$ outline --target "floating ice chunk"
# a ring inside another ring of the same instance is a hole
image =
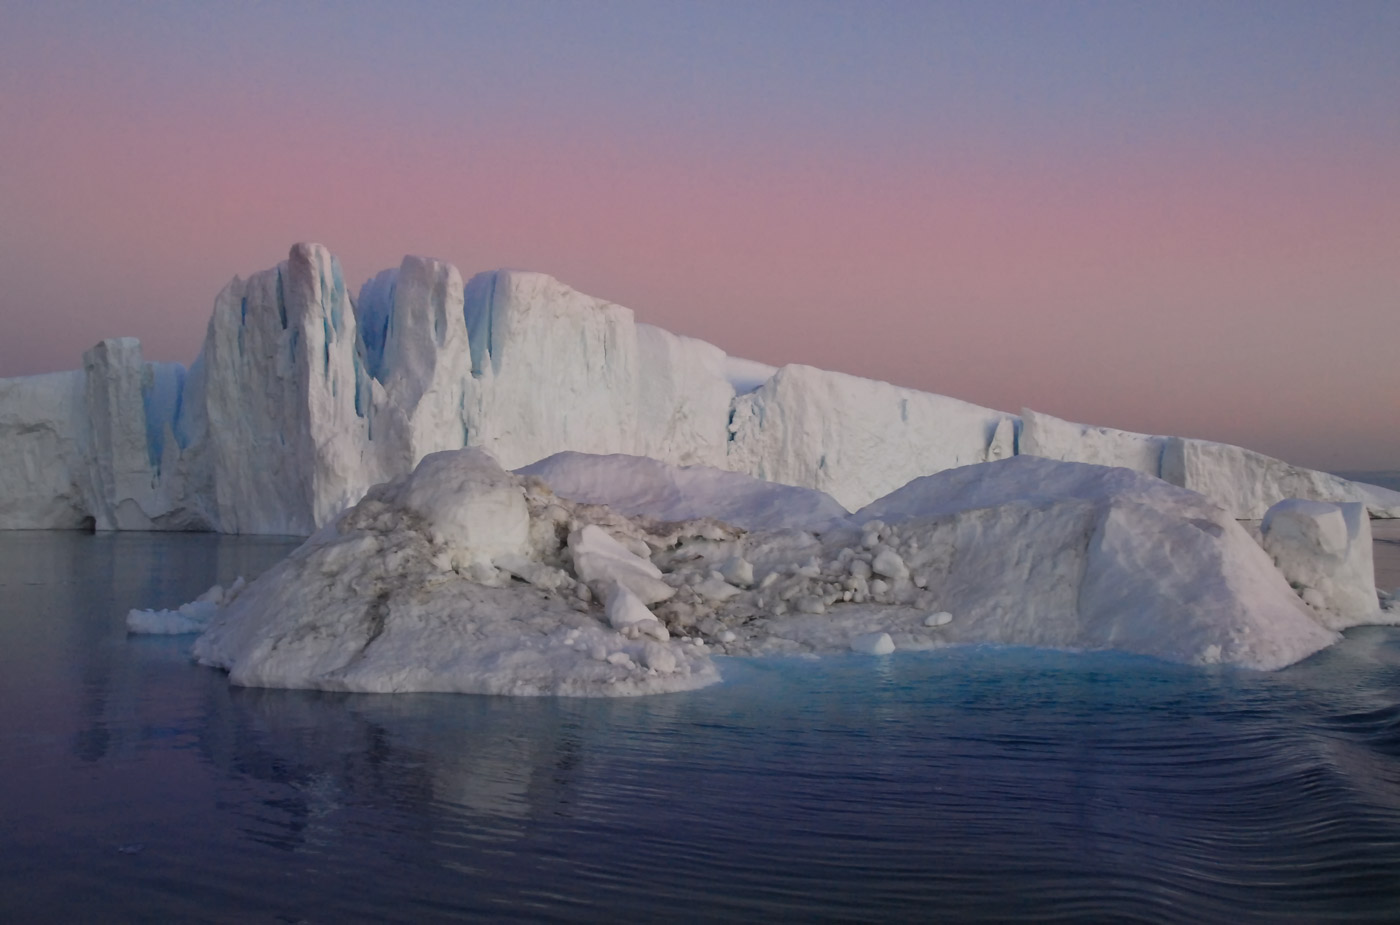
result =
[[[225,601],[225,592],[222,586],[216,583],[196,598],[195,603],[211,602],[217,606],[222,605]]]
[[[857,635],[851,638],[850,643],[851,650],[858,653],[872,655],[885,655],[894,652],[896,647],[890,635],[884,632],[873,632]]]
[[[1285,576],[1308,604],[1318,611],[1319,622],[1332,629],[1340,629],[1366,622],[1374,622],[1379,605],[1375,584],[1371,530],[1365,507],[1360,502],[1336,504],[1288,498],[1272,506],[1261,523],[1262,543]]]
[[[177,635],[203,632],[217,613],[220,605],[214,600],[199,599],[181,606],[175,610],[131,610],[126,617],[127,631],[134,634],[150,634]]]
[[[953,615],[945,610],[927,615],[923,622],[925,627],[939,627],[947,625],[951,623],[953,619]]]

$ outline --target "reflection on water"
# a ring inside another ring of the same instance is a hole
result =
[[[377,696],[237,689],[188,661],[189,638],[125,637],[122,620],[129,607],[173,606],[218,581],[258,572],[292,547],[285,541],[235,537],[0,533],[0,757],[1,920],[424,921],[443,919],[957,919],[1134,918],[1159,921],[1318,919],[1392,920],[1400,916],[1400,631],[1376,628],[1353,631],[1345,644],[1278,675],[1188,669],[1130,657],[973,648],[882,659],[726,661],[726,685],[697,692],[631,700],[537,700],[445,695]]]

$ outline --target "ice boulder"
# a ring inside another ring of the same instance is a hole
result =
[[[664,522],[710,517],[750,530],[802,529],[822,531],[846,522],[850,513],[824,492],[765,481],[744,474],[701,466],[678,467],[645,457],[618,455],[602,456],[565,451],[517,470],[517,474],[536,476],[544,480],[559,495],[582,503],[603,504],[630,516],[644,516]]]
[[[915,480],[857,513],[857,520],[882,523],[882,541],[897,551],[930,592],[928,608],[955,612],[959,618],[940,630],[948,640],[1079,648],[1111,648],[1195,664],[1226,662],[1256,669],[1274,669],[1296,661],[1332,643],[1337,635],[1317,623],[1261,548],[1227,512],[1200,495],[1129,470],[1019,456],[1012,459],[956,469]]]
[[[570,534],[568,545],[578,579],[597,586],[605,600],[613,596],[608,589],[615,585],[625,589],[644,606],[667,600],[676,590],[663,583],[661,570],[649,560],[628,549],[599,526],[588,524]]]
[[[430,454],[407,476],[372,490],[366,499],[414,521],[417,527],[442,553],[451,567],[462,568],[500,556],[523,555],[529,548],[529,512],[519,482],[501,469],[486,451],[476,448]]]
[[[1261,526],[1262,546],[1273,558],[1279,569],[1301,596],[1316,612],[1320,623],[1332,629],[1342,629],[1359,624],[1380,622],[1370,523],[1363,503],[1336,504],[1288,498],[1268,509]]]

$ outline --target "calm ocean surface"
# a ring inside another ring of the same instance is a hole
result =
[[[222,674],[188,661],[189,638],[126,637],[127,608],[178,605],[217,581],[255,574],[294,547],[293,541],[196,535],[0,533],[0,921],[419,922],[441,920],[895,920],[1400,921],[1400,630],[1365,628],[1324,654],[1275,675],[1184,668],[1126,656],[980,648],[874,658],[721,662],[727,683],[702,692],[628,700],[532,700],[443,695],[373,696],[233,689]]]

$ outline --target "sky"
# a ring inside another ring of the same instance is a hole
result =
[[[0,3],[0,377],[78,368],[82,351],[104,337],[139,336],[147,359],[189,362],[197,355],[216,293],[232,278],[275,265],[296,241],[320,241],[339,257],[352,288],[411,253],[451,261],[465,276],[501,266],[538,270],[634,310],[637,318],[774,365],[800,362],[945,394],[1015,413],[1024,407],[1095,425],[1226,440],[1317,469],[1400,469],[1400,6],[1393,2],[824,2],[448,2]]]

